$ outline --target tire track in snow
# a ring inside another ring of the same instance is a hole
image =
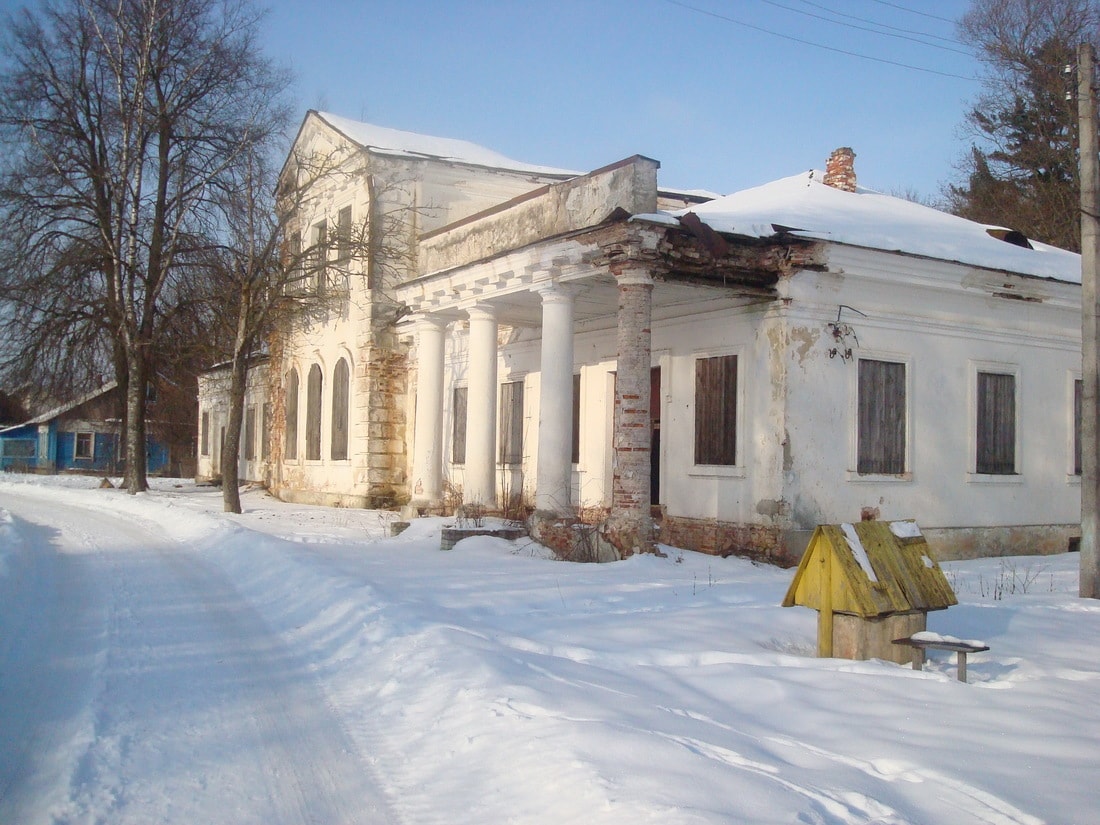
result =
[[[194,551],[169,541],[153,526],[122,523],[121,517],[22,494],[11,498],[13,509],[31,520],[55,525],[56,556],[62,569],[73,558],[85,563],[81,573],[58,570],[58,614],[76,641],[98,645],[96,664],[60,682],[81,699],[65,698],[70,716],[76,708],[83,727],[46,742],[42,732],[51,730],[43,720],[32,721],[24,751],[60,768],[12,778],[16,810],[37,816],[0,817],[0,821],[40,822],[185,823],[208,821],[303,823],[382,823],[393,820],[381,794],[368,780],[368,762],[357,752],[305,662],[270,629],[221,572]],[[29,673],[46,674],[62,649],[59,638],[39,636],[43,644],[35,659],[23,657]],[[66,610],[82,594],[109,594],[110,609]],[[20,688],[29,703],[34,683]]]

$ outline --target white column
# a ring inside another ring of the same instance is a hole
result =
[[[436,505],[442,501],[442,448],[444,365],[444,335],[447,321],[435,317],[427,316],[418,320],[416,325],[417,345],[417,365],[416,406],[413,455],[412,504],[417,505]]]
[[[573,393],[573,313],[574,295],[568,287],[553,285],[539,289],[542,300],[542,328],[538,447],[535,502],[536,510],[563,515],[572,513],[571,496],[572,399]]]
[[[463,503],[494,507],[496,502],[496,468],[495,454],[496,442],[497,356],[497,322],[495,309],[485,304],[469,309],[469,373],[467,403],[466,465],[463,480]]]

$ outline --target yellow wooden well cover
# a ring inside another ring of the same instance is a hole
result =
[[[820,525],[816,528],[782,604],[786,606],[800,605],[863,617],[877,617],[895,613],[944,609],[958,602],[939,565],[931,556],[925,538],[914,521],[864,521],[852,524]]]

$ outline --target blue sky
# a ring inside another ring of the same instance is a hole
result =
[[[723,194],[816,167],[821,169],[833,148],[848,145],[856,151],[859,183],[884,191],[936,196],[968,145],[958,130],[967,106],[979,93],[979,64],[954,42],[954,21],[969,8],[967,0],[524,0],[271,0],[263,38],[270,54],[295,72],[295,100],[302,114],[311,107],[394,128],[470,140],[520,160],[586,172],[637,153],[660,160],[664,187],[709,189]],[[0,0],[0,10],[25,5],[19,0]],[[905,40],[906,32],[941,48]]]
[[[968,144],[958,133],[964,112],[979,91],[979,64],[955,42],[953,22],[970,7],[968,0],[780,0],[559,0],[549,3],[472,0],[333,0],[323,3],[282,0],[272,5],[266,39],[273,55],[284,57],[296,74],[296,97],[301,109],[316,108],[394,128],[475,141],[519,160],[586,171],[637,153],[661,160],[663,186],[730,192],[814,167],[821,168],[832,149],[846,144],[855,150],[860,183],[885,191],[911,191],[934,197]],[[917,35],[943,49],[883,33]],[[960,76],[949,77],[884,61]],[[828,23],[813,14],[850,24]]]

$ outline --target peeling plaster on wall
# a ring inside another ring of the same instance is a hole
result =
[[[757,514],[774,519],[782,518],[786,513],[787,509],[787,502],[781,499],[777,500],[768,499],[764,499],[757,502],[755,509]]]
[[[769,347],[769,371],[772,397],[775,402],[782,403],[785,393],[785,370],[784,355],[787,345],[786,327],[777,323],[768,325],[766,331]]]
[[[793,456],[791,446],[791,440],[789,431],[784,430],[784,436],[781,445],[783,449],[783,469],[784,473],[790,472],[793,468]]]
[[[812,358],[813,351],[821,336],[821,330],[804,327],[795,327],[790,330],[790,341],[793,355],[798,364],[804,367],[808,357]]]
[[[806,500],[797,495],[791,506],[792,517],[791,522],[795,528],[811,529],[817,525],[823,523],[828,523],[828,521],[817,508],[816,503],[810,502],[810,506],[806,507]]]

